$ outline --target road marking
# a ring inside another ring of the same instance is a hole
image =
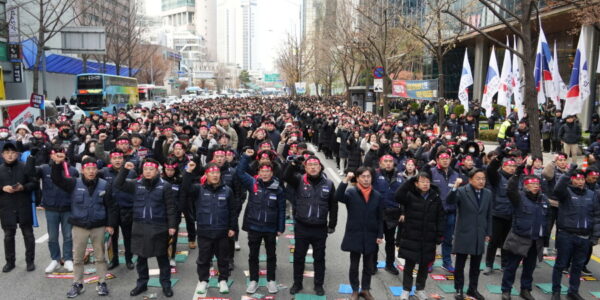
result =
[[[40,237],[41,238],[36,239],[35,243],[39,244],[42,243],[46,242],[47,241],[49,237],[48,233],[47,233]]]
[[[592,254],[591,259],[598,263],[600,263],[600,258],[594,255],[593,256]]]

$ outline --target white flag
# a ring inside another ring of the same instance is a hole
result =
[[[512,87],[512,77],[511,54],[507,47],[505,51],[501,73],[500,78],[500,86],[498,92],[498,96],[497,101],[498,105],[506,106],[506,113],[508,117],[510,110],[510,99]],[[507,39],[507,45],[509,45],[508,38]]]
[[[515,102],[515,106],[518,111],[518,116],[519,120],[523,118],[525,110],[523,103],[522,91],[523,83],[523,76],[521,73],[521,61],[519,57],[515,54],[513,54],[512,64],[513,64],[512,70],[513,72],[512,80],[513,84],[513,93]],[[517,40],[514,36],[514,42],[513,49],[518,52],[517,44]]]
[[[490,117],[492,113],[492,101],[493,97],[498,91],[500,84],[499,70],[495,53],[495,48],[493,45],[492,49],[485,83],[484,88],[482,103],[482,107],[486,110],[486,116]]]
[[[582,111],[585,101],[590,95],[590,84],[589,80],[586,47],[584,28],[582,27],[573,64],[573,66],[563,113],[563,119],[570,115],[578,114]]]
[[[552,74],[552,84],[554,93],[552,96],[552,100],[559,111],[562,109],[560,99],[566,99],[567,88],[561,77],[559,72],[557,50],[556,40],[554,46],[554,51],[553,55],[552,64],[550,67]]]
[[[468,58],[468,53],[466,48],[464,57],[462,70],[459,87],[458,93],[458,97],[461,103],[464,107],[465,111],[469,111],[468,87],[473,85],[473,78]]]

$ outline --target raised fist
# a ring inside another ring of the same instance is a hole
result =
[[[251,157],[252,156],[254,155],[255,151],[252,149],[247,149],[245,152],[246,155]]]
[[[187,165],[186,171],[189,173],[192,173],[196,166],[196,163],[193,161],[189,161]]]
[[[126,162],[124,166],[125,168],[129,170],[133,170],[135,167],[135,165],[131,162]]]

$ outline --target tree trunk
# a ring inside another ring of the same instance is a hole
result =
[[[392,81],[390,77],[386,75],[385,77],[384,75],[384,85],[383,94],[380,98],[382,102],[383,108],[382,106],[383,117],[384,117],[388,116],[390,112],[389,103],[389,99],[386,95],[391,94],[392,90]]]
[[[36,56],[36,59],[33,70],[33,93],[38,94],[39,94],[39,81],[40,77],[41,59],[42,55],[44,55],[43,50],[43,45],[38,45]]]
[[[531,154],[541,157],[542,153],[541,144],[542,139],[539,122],[539,112],[533,74],[534,68],[535,54],[532,48],[533,42],[531,31],[531,24],[529,18],[523,18],[521,24],[523,35],[523,52],[525,59],[523,60],[525,88],[524,99],[529,127]]]
[[[441,128],[445,121],[445,108],[444,110],[445,101],[443,100],[445,91],[445,79],[443,69],[443,55],[438,54],[436,60],[437,58],[438,72],[438,103],[437,107],[438,115],[438,124]]]
[[[348,107],[352,107],[351,94],[351,93],[348,87],[346,87],[346,103]]]

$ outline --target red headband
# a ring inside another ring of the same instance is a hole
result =
[[[225,155],[225,151],[219,150],[218,150],[214,152],[213,156],[220,155]]]
[[[464,157],[462,161],[464,161],[468,159],[472,159],[471,160],[473,159],[472,156],[468,155]]]
[[[265,152],[266,153],[262,153],[261,155],[261,158],[270,158],[269,154]]]
[[[403,145],[400,143],[395,142],[397,143],[392,143],[392,147],[396,147],[396,146],[400,147]]]
[[[116,142],[118,145],[123,144],[129,144],[129,140],[124,139],[120,139],[122,140],[119,140]]]
[[[178,147],[183,149],[184,147],[184,145],[180,143],[177,143],[173,145],[173,149],[174,148]]]
[[[592,171],[588,173],[588,175],[595,176],[600,176],[600,173],[595,171]]]
[[[566,156],[561,154],[559,155],[557,155],[556,159],[566,159]]]
[[[93,162],[90,162],[85,164],[81,167],[83,168],[92,167],[97,167],[97,164]]]
[[[312,159],[308,159],[305,163],[305,164],[312,163],[316,163],[320,164],[320,161],[319,160],[315,158],[310,158]]]
[[[113,157],[122,157],[125,155],[122,153],[118,152],[114,152],[110,154],[111,159]]]
[[[272,167],[269,165],[264,165],[260,167],[259,170],[263,170],[264,169],[272,171]]]
[[[535,183],[539,184],[540,182],[541,181],[537,178],[529,178],[524,181],[524,185]]]
[[[10,131],[6,128],[0,128],[0,132],[7,132]]]
[[[143,165],[143,167],[149,167],[158,168],[158,164],[153,162],[145,162]]]
[[[441,159],[450,158],[450,155],[446,153],[443,153],[439,155],[438,158]]]
[[[226,151],[226,155],[229,156],[233,156],[234,154],[234,152],[232,151]]]
[[[173,129],[171,128],[164,128],[163,131],[173,131]]]
[[[572,176],[571,175],[571,180],[576,179],[581,179],[585,178],[584,175],[579,173],[580,174],[576,174]]]
[[[39,130],[37,130],[33,132],[33,134],[40,133],[38,134],[43,134],[43,132]]]
[[[166,164],[166,162],[163,166],[166,168],[174,169],[177,168],[178,164],[177,163],[173,164]]]
[[[386,159],[390,159],[392,160],[394,159],[393,156],[392,156],[388,154],[389,155],[385,155],[380,158],[380,161],[382,161]]]
[[[205,170],[205,174],[212,172],[218,172],[216,171],[220,172],[220,168],[216,166],[212,166]]]
[[[508,160],[502,164],[504,165],[502,166],[511,166],[516,165],[516,162],[513,160]]]

